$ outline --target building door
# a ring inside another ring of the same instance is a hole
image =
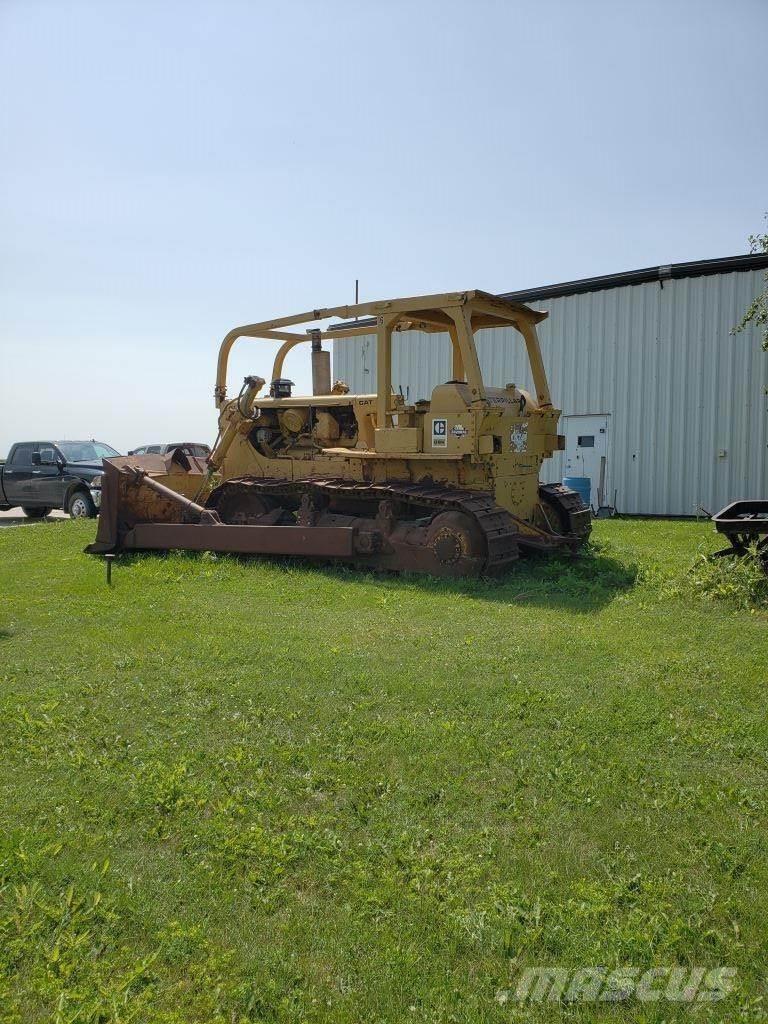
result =
[[[595,510],[601,505],[610,505],[608,483],[609,469],[608,460],[609,424],[610,418],[608,414],[591,414],[587,415],[571,415],[564,417],[566,443],[565,452],[565,476],[588,477],[591,482],[591,504]],[[602,484],[603,494],[598,493]]]

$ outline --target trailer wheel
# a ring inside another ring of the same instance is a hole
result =
[[[68,510],[69,514],[73,519],[94,517],[96,513],[95,507],[89,495],[82,491],[75,491],[71,496],[68,503]]]
[[[30,507],[22,507],[22,511],[27,518],[34,519],[40,519],[45,517],[50,513],[51,509],[46,507],[41,508],[37,507],[34,508]]]

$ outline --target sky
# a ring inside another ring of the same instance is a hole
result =
[[[0,457],[15,440],[96,437],[123,451],[141,444],[182,439],[212,442],[217,426],[212,394],[218,345],[231,326],[352,301],[357,277],[362,300],[471,288],[500,292],[647,266],[745,253],[748,234],[761,230],[768,203],[768,142],[764,56],[768,30],[768,0],[491,0],[281,1],[193,0],[0,0]],[[269,378],[273,345],[243,339],[230,360],[230,393],[248,372]],[[285,366],[301,389],[309,384],[309,355],[303,345]]]

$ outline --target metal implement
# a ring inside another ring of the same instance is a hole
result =
[[[179,548],[331,558],[369,567],[457,576],[501,572],[526,551],[576,550],[589,538],[591,511],[572,489],[538,483],[541,465],[565,444],[557,430],[560,411],[553,407],[535,326],[548,314],[477,290],[319,309],[233,329],[221,342],[214,395],[219,414],[218,438],[206,462],[176,454],[106,461],[99,531],[90,551]],[[445,334],[452,351],[452,379],[434,388],[430,397],[412,404],[391,389],[392,338],[396,332],[417,345],[419,332]],[[510,384],[492,386],[483,379],[474,338],[476,329],[514,327],[528,356],[533,391]],[[370,317],[377,332],[377,393],[352,396],[343,380],[332,383],[324,341],[371,333]],[[247,376],[238,395],[228,399],[226,381],[229,356],[234,343],[242,336],[280,342],[267,391],[263,377]],[[296,397],[283,373],[286,355],[301,342],[311,344],[313,395]],[[312,326],[300,334],[290,329],[335,317],[348,322],[331,331]]]
[[[768,572],[768,500],[753,499],[734,501],[712,517],[716,530],[726,536],[729,541],[729,547],[716,552],[714,557],[733,556],[744,556],[754,547],[764,566]]]

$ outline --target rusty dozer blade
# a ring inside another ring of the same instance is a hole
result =
[[[182,455],[181,460],[172,456],[125,457],[105,461],[102,485],[102,501],[96,541],[85,549],[88,553],[102,554],[126,550],[186,550],[252,554],[295,555],[311,557],[351,558],[354,553],[354,529],[347,527],[318,527],[223,524],[215,510],[206,508],[187,496],[205,489],[205,463]]]
[[[95,542],[85,549],[88,553],[97,554],[119,551],[125,547],[126,538],[136,525],[147,523],[183,523],[191,517],[198,522],[204,509],[192,500],[207,488],[208,468],[204,460],[188,456],[178,449],[167,455],[124,456],[103,461],[102,498]]]

